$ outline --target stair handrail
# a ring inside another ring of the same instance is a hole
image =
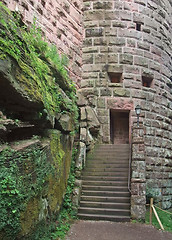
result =
[[[129,162],[128,175],[128,189],[131,194],[131,187],[130,183],[131,179],[130,180],[131,176],[131,168],[132,154],[132,143],[130,143],[129,146]]]

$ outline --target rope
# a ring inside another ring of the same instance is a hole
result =
[[[172,215],[172,213],[162,209],[159,207],[155,205],[153,206],[157,208],[158,208],[158,209],[167,213],[171,215]],[[146,204],[146,206],[150,206],[150,204]]]
[[[158,208],[158,209],[171,215],[172,215],[172,213],[169,212],[158,207],[159,206],[154,205],[154,207]]]

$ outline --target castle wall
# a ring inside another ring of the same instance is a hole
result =
[[[82,62],[81,53],[82,53],[81,48],[83,31],[82,30],[82,1],[78,0],[59,0],[61,1],[53,0],[40,0],[36,1],[32,0],[4,0],[2,1],[10,10],[14,11],[17,10],[21,15],[24,21],[27,25],[31,25],[33,23],[33,19],[36,18],[38,24],[41,28],[45,37],[46,37],[48,41],[58,46],[59,52],[66,54],[69,58],[69,70],[71,79],[79,86],[81,79],[81,66]]]
[[[171,169],[172,161],[171,157],[172,153],[172,124],[171,120],[172,116],[172,97],[171,93],[172,67],[171,55],[172,51],[172,5],[170,1],[146,0],[127,0],[117,1],[84,1],[84,19],[85,37],[83,47],[83,78],[81,84],[82,92],[88,99],[94,97],[95,106],[101,126],[102,136],[102,142],[110,143],[110,109],[122,111],[130,110],[130,130],[133,122],[136,121],[136,115],[134,110],[137,104],[141,105],[141,116],[140,120],[145,127],[146,174],[147,182],[147,194],[156,197],[161,200],[163,207],[170,207],[172,203],[172,192]]]
[[[65,1],[41,0],[37,1],[27,0],[4,0],[3,2],[12,10],[18,9],[22,15],[24,22],[30,25],[35,15],[44,33],[50,42],[54,42],[58,47],[60,51],[66,53],[70,59],[70,69],[71,78],[81,86],[82,94],[87,97],[89,104],[96,110],[101,126],[101,140],[106,143],[110,143],[110,110],[129,112],[130,116],[129,121],[129,131],[131,136],[131,127],[136,118],[134,109],[138,103],[141,107],[141,120],[145,126],[146,164],[147,192],[156,196],[162,201],[164,207],[171,207],[172,193],[171,168],[172,162],[171,157],[172,149],[171,145],[172,135],[172,126],[171,122],[172,114],[172,97],[171,93],[172,65],[171,57],[172,49],[172,6],[171,1],[163,0],[140,0],[90,1],[84,0],[84,5],[82,9],[82,1],[77,0]],[[84,27],[84,41],[82,50],[81,52],[82,34],[82,27]],[[84,15],[84,21],[82,25],[82,11]],[[83,59],[83,71],[81,74],[81,67]]]

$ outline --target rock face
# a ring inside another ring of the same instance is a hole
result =
[[[122,112],[128,112],[129,140],[131,144],[131,128],[136,119],[135,111],[134,110],[138,103],[141,107],[141,114],[140,119],[145,128],[144,138],[145,143],[146,182],[147,192],[147,196],[152,196],[162,203],[162,207],[166,208],[171,206],[172,202],[171,160],[172,148],[171,142],[172,120],[171,115],[172,111],[171,104],[172,99],[171,90],[171,82],[172,70],[171,57],[172,49],[171,45],[172,37],[172,28],[171,15],[172,7],[169,1],[146,1],[142,0],[138,1],[122,1],[84,1],[84,21],[85,37],[83,45],[83,83],[81,83],[82,91],[83,95],[88,98],[92,95],[96,96],[94,109],[100,122],[100,127],[102,135],[101,141],[105,143],[110,143],[114,138],[113,133],[114,125],[113,127],[114,118]],[[121,113],[121,118],[118,118],[119,127],[121,132],[123,117]]]
[[[36,16],[37,22],[42,29],[43,34],[49,42],[54,43],[58,47],[59,51],[65,54],[69,57],[70,65],[69,63],[70,76],[73,81],[80,85],[81,77],[81,64],[82,62],[81,53],[82,38],[83,32],[81,23],[82,19],[82,3],[80,0],[62,1],[55,1],[49,0],[37,2],[37,1],[28,0],[10,1],[5,0],[1,1],[12,11],[18,11],[22,16],[23,21],[28,25],[32,24]]]
[[[51,47],[36,35],[31,37],[31,31],[26,31],[21,28],[18,22],[13,16],[11,12],[0,3],[0,43],[1,47],[0,52],[0,166],[1,170],[0,177],[0,184],[1,188],[0,199],[0,239],[23,239],[31,234],[39,223],[50,220],[59,213],[63,200],[66,189],[71,163],[71,156],[74,137],[72,135],[76,128],[77,115],[77,108],[75,94],[75,89],[70,80],[64,67],[61,65],[61,70],[58,69],[58,64],[52,60],[52,50],[54,53],[54,59],[59,57],[54,47]]]

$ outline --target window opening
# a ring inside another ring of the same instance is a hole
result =
[[[153,79],[154,78],[142,76],[142,84],[144,87],[148,87],[148,88],[152,87]]]
[[[137,31],[141,31],[141,24],[140,23],[136,23],[136,29]]]
[[[113,83],[118,83],[122,82],[122,73],[109,73],[111,72],[108,73],[110,81]]]

